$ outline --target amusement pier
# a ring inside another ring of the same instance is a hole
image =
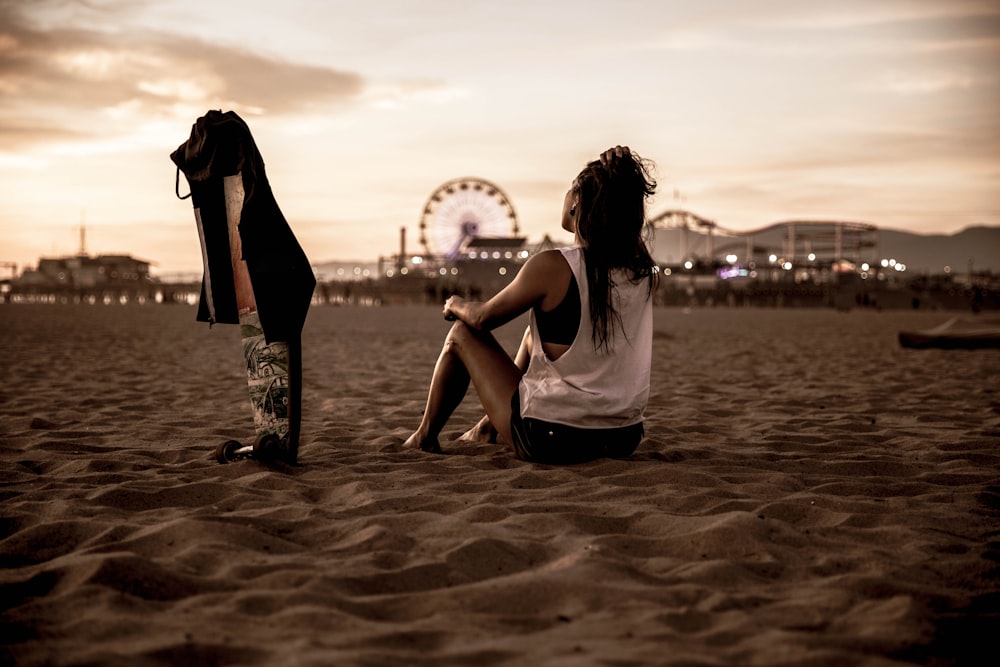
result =
[[[941,309],[948,310],[994,310],[1000,308],[1000,277],[989,268],[979,270],[962,256],[950,266],[944,244],[917,246],[922,236],[882,230],[870,223],[834,220],[787,220],[749,231],[729,229],[687,210],[676,208],[659,212],[646,222],[646,234],[660,277],[655,299],[658,305],[692,307],[724,306]],[[522,235],[514,206],[500,186],[480,178],[466,177],[447,181],[432,192],[419,215],[416,243],[408,243],[407,227],[400,227],[398,251],[371,262],[330,261],[313,266],[318,282],[314,297],[317,305],[439,304],[452,293],[478,299],[489,297],[512,280],[527,257],[556,245],[548,235],[533,243]],[[37,266],[18,273],[13,265],[0,263],[8,275],[0,277],[0,302],[102,304],[195,303],[201,290],[200,276],[168,279],[150,274],[151,262],[126,255],[88,255],[85,245],[85,229],[80,227],[80,252],[71,256],[40,259]],[[909,238],[912,254],[924,253],[923,267],[914,269],[905,253],[888,252],[890,244],[901,250]],[[989,237],[986,250],[1000,248],[1000,228],[978,228]],[[925,256],[936,253],[944,257],[930,270]]]

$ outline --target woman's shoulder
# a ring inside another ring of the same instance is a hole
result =
[[[519,273],[526,280],[535,281],[546,284],[546,290],[564,279],[568,280],[573,271],[570,264],[572,260],[564,256],[560,249],[551,249],[538,252],[531,256],[524,264]]]
[[[583,262],[583,247],[578,245],[570,246],[560,247],[540,252],[538,255],[545,255],[545,260],[561,266],[563,265],[570,266]]]
[[[557,248],[540,251],[527,260],[539,267],[554,269],[558,269],[568,265],[573,248]]]

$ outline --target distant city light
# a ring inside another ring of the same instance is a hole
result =
[[[769,262],[771,263],[775,263],[778,259],[778,258],[775,254],[771,254],[770,256],[769,254]]]
[[[413,264],[418,265],[422,263],[424,259],[420,256],[414,256],[410,259]]]
[[[869,263],[865,262],[861,264],[861,270],[865,272],[869,271],[870,267]]]
[[[689,270],[693,268],[693,263],[689,260],[688,260],[684,262],[684,268]]]
[[[503,276],[507,274],[507,270],[506,267],[500,267],[498,270],[499,275]]]
[[[808,255],[808,260],[811,261],[815,261],[816,259],[816,254],[811,252]]]
[[[447,270],[445,267],[441,267],[439,270],[439,274],[442,275],[442,276],[447,274]]]
[[[718,270],[717,274],[719,277],[725,280],[737,278],[744,278],[749,276],[750,272],[745,268],[734,266],[733,266]]]
[[[793,265],[790,261],[786,261],[782,266],[783,269],[787,270],[791,270]]]
[[[728,254],[726,257],[726,261],[731,264],[734,264],[737,260],[738,259],[737,255],[733,254]]]

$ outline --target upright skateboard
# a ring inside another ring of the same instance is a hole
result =
[[[248,458],[294,462],[297,458],[298,434],[301,415],[301,404],[299,395],[301,363],[292,364],[295,355],[290,353],[291,347],[287,341],[267,342],[260,321],[256,301],[246,263],[243,259],[239,225],[244,199],[242,173],[223,178],[226,216],[233,278],[243,352],[256,434],[254,441],[248,445],[230,439],[217,447],[215,454],[217,460],[222,463]],[[293,381],[297,386],[292,392]]]
[[[310,266],[278,208],[266,180],[263,163],[245,123],[235,113],[211,111],[195,123],[190,139],[170,155],[180,171],[184,171],[189,183],[204,262],[204,274],[198,320],[239,324],[256,435],[250,444],[228,439],[216,448],[214,457],[221,463],[250,458],[267,461],[297,462],[301,417],[301,330],[316,281]]]

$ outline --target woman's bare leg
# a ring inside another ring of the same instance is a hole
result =
[[[492,423],[488,415],[484,414],[477,424],[460,436],[458,440],[463,442],[497,444],[498,440],[498,432]],[[530,358],[532,340],[530,326],[527,326],[524,333],[514,360],[515,365],[522,375],[527,369]]]
[[[497,425],[498,433],[509,442],[510,401],[522,373],[491,334],[477,331],[457,321],[448,334],[433,373],[423,416],[419,428],[404,442],[404,447],[419,448],[425,451],[440,451],[439,435],[449,418],[464,398],[471,380],[492,423]]]
[[[449,333],[435,366],[429,388],[425,407],[419,428],[404,443],[404,448],[418,448],[424,451],[441,452],[438,436],[452,414],[464,398],[470,382],[469,374],[451,345],[451,333]]]

